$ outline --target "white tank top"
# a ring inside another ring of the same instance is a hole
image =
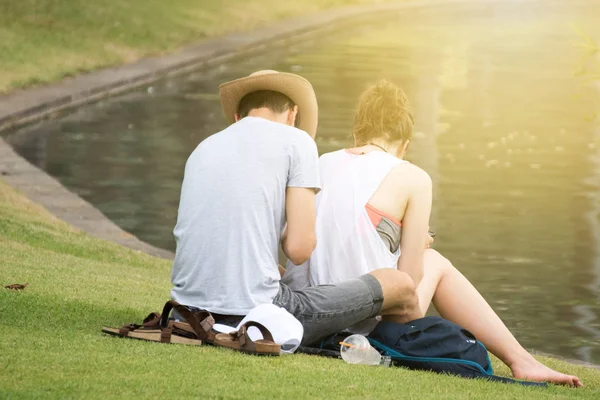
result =
[[[351,154],[346,149],[323,155],[319,161],[322,189],[317,196],[317,208],[316,229],[317,245],[309,261],[303,265],[297,266],[289,262],[282,281],[295,290],[310,286],[335,283],[351,279],[381,268],[397,268],[399,250],[392,254],[381,238],[369,217],[365,207],[381,183],[392,169],[404,161],[384,152],[375,151],[362,155]]]

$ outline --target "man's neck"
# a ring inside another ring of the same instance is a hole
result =
[[[286,124],[287,120],[286,119],[286,114],[284,113],[281,114],[275,113],[268,108],[264,107],[263,108],[251,109],[247,116],[257,117],[261,118],[275,122]]]

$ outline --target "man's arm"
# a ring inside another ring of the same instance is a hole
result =
[[[431,179],[427,173],[419,168],[415,168],[414,173],[411,175],[409,184],[404,187],[410,187],[410,192],[406,209],[403,220],[401,241],[400,246],[401,254],[398,263],[398,269],[410,275],[417,286],[423,277],[424,271],[423,261],[425,248],[424,241],[428,234],[430,216],[432,204],[432,184]]]
[[[288,187],[286,190],[286,202],[285,206],[286,212],[287,225],[282,238],[282,247],[285,254],[293,264],[298,265],[302,264],[309,259],[316,245],[315,222],[316,218],[315,199],[315,190],[311,188],[295,187]]]

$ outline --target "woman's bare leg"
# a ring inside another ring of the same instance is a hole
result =
[[[495,355],[511,368],[515,378],[558,383],[575,386],[583,386],[577,377],[563,374],[550,369],[538,361],[522,347],[489,305],[470,282],[445,258],[435,250],[429,249],[425,253],[424,265],[425,267],[424,276],[417,289],[421,311],[426,313],[432,301],[441,316],[469,330]]]

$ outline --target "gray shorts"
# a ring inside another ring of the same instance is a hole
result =
[[[282,307],[292,314],[302,323],[304,330],[303,345],[311,345],[330,335],[341,331],[379,314],[383,303],[383,294],[381,286],[375,277],[367,274],[360,277],[333,285],[322,285],[294,291],[281,282],[279,292],[273,301],[275,305]]]

